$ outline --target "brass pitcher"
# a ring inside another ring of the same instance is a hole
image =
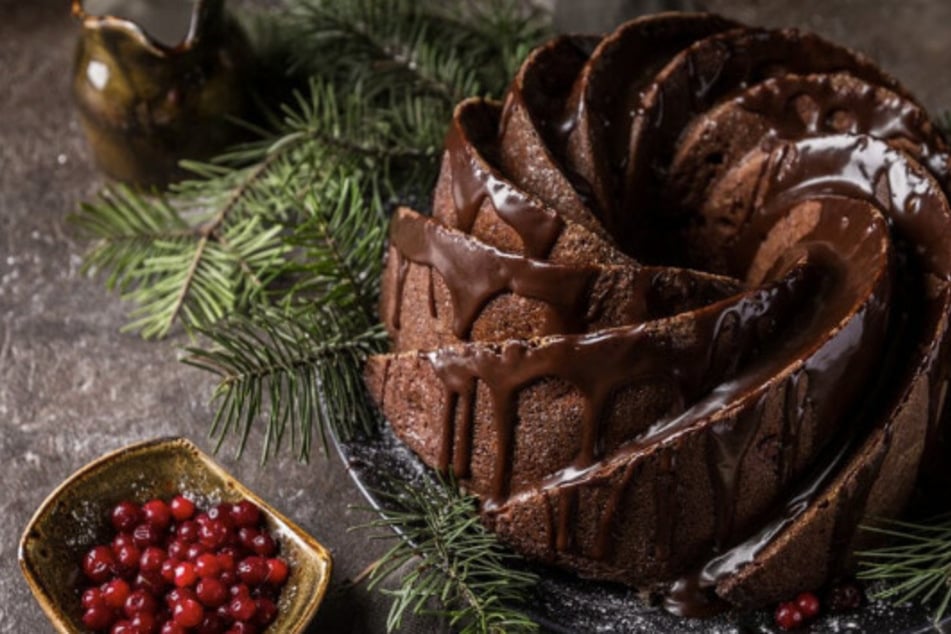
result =
[[[240,130],[227,116],[244,117],[249,103],[244,80],[250,63],[248,39],[234,19],[225,12],[223,0],[72,0],[72,12],[82,23],[82,32],[75,59],[73,89],[86,135],[100,169],[117,180],[133,184],[163,186],[185,175],[177,163],[184,158],[203,160],[236,140]]]

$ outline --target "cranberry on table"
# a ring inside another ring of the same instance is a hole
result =
[[[820,602],[817,596],[810,592],[803,592],[798,595],[795,600],[795,604],[806,620],[810,620],[814,618],[819,614],[820,608]]]
[[[852,611],[862,607],[864,600],[864,594],[861,588],[857,583],[850,581],[845,581],[834,586],[829,592],[826,598],[826,604],[829,611],[833,613],[842,613]]]
[[[787,602],[779,605],[774,616],[776,624],[781,628],[785,630],[791,630],[799,628],[804,622],[803,614],[795,604],[791,602]]]

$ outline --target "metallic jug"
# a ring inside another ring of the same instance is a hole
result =
[[[143,186],[163,186],[184,176],[179,160],[207,158],[236,140],[241,129],[228,117],[243,117],[249,102],[244,80],[249,64],[247,38],[235,20],[224,11],[224,0],[72,0],[72,12],[82,23],[82,32],[76,54],[72,85],[83,127],[98,165],[106,174],[120,181]]]

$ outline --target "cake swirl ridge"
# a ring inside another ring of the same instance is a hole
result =
[[[429,465],[449,473],[480,498],[484,522],[515,550],[589,577],[669,590],[669,609],[697,616],[725,605],[758,606],[820,585],[847,566],[862,518],[900,513],[942,423],[949,372],[948,319],[951,312],[951,162],[946,141],[910,93],[866,58],[808,33],[747,28],[715,15],[678,13],[639,17],[604,38],[561,36],[529,55],[502,104],[473,98],[456,106],[430,216],[399,208],[392,219],[381,309],[394,351],[370,359],[366,374],[371,393],[399,437]]]

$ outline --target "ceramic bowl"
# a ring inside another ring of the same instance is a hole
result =
[[[291,574],[280,596],[278,617],[267,632],[301,633],[315,613],[325,593],[331,574],[331,558],[327,550],[300,528],[241,484],[192,443],[182,437],[150,441],[125,447],[95,460],[72,475],[45,500],[28,525],[21,539],[19,551],[20,566],[36,598],[57,630],[63,633],[87,632],[81,621],[82,556],[94,545],[110,541],[114,534],[107,513],[118,502],[127,499],[140,503],[152,498],[169,499],[180,491],[194,500],[199,508],[207,508],[217,503],[250,500],[260,507],[268,528],[278,541],[281,554],[291,563]]]

